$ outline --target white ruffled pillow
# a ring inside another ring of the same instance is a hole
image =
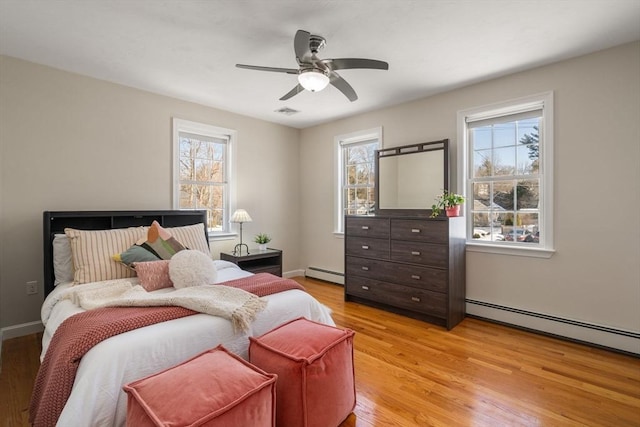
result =
[[[216,266],[211,258],[198,250],[183,250],[173,255],[169,262],[169,275],[174,287],[177,289],[195,286],[207,285],[215,283],[217,276]]]

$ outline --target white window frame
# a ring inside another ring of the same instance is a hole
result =
[[[378,127],[370,129],[363,130],[341,135],[334,137],[334,235],[340,237],[344,237],[344,219],[342,190],[344,178],[344,161],[342,148],[346,145],[355,144],[369,140],[377,139],[378,143],[378,150],[383,149],[382,131],[382,127]]]
[[[231,230],[230,217],[236,206],[236,166],[235,162],[237,149],[237,131],[229,129],[192,121],[177,118],[173,118],[173,165],[172,188],[172,205],[174,209],[180,209],[179,205],[180,201],[180,189],[179,134],[183,132],[210,137],[227,139],[228,143],[226,165],[227,178],[223,214],[223,231],[216,231],[210,228],[208,229],[209,240],[227,240],[235,238],[238,234]]]
[[[473,162],[468,158],[472,155],[469,138],[468,122],[494,118],[538,109],[542,109],[542,114],[539,149],[541,162],[539,172],[541,194],[539,216],[541,233],[540,240],[540,245],[533,247],[523,245],[505,244],[501,242],[481,241],[473,238],[473,217],[471,213],[472,203],[465,203],[465,213],[467,220],[467,230],[466,247],[468,251],[545,258],[550,258],[555,251],[554,246],[553,219],[553,191],[554,187],[553,174],[554,168],[553,91],[529,96],[499,103],[467,109],[458,112],[457,116],[459,149],[458,154],[458,182],[465,186],[463,191],[465,195],[473,195],[472,183],[470,179]]]

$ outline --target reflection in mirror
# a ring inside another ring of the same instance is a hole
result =
[[[425,214],[430,212],[430,208],[436,196],[442,193],[443,189],[448,189],[448,140],[444,140],[378,150],[376,160],[377,160],[376,171],[377,213],[410,214]]]
[[[379,205],[381,209],[425,209],[431,206],[435,197],[443,191],[443,173],[444,151],[437,151],[417,152],[410,155],[386,157],[380,159],[380,179],[383,184],[380,189]]]

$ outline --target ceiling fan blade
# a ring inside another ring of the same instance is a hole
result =
[[[282,101],[287,100],[291,98],[301,92],[304,91],[304,88],[299,84],[286,94],[279,99]]]
[[[236,64],[236,67],[246,69],[262,71],[277,72],[279,72],[291,74],[299,74],[299,69],[283,68],[271,67],[257,66],[241,64]]]
[[[330,74],[330,83],[339,90],[352,102],[358,99],[358,97],[353,88],[340,76],[335,72],[332,71]]]
[[[387,62],[377,60],[356,58],[339,58],[337,59],[326,59],[321,61],[331,70],[358,69],[373,69],[388,70],[389,66]]]
[[[306,64],[310,63],[312,58],[312,54],[310,50],[310,33],[303,30],[297,30],[294,40],[294,49],[296,57],[299,64]]]

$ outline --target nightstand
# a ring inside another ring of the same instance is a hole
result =
[[[233,253],[223,252],[220,253],[220,259],[231,262],[237,265],[242,269],[254,273],[264,272],[273,274],[278,276],[282,276],[282,251],[277,249],[272,249],[270,248],[263,251],[256,249],[250,250],[250,255],[234,255]]]

